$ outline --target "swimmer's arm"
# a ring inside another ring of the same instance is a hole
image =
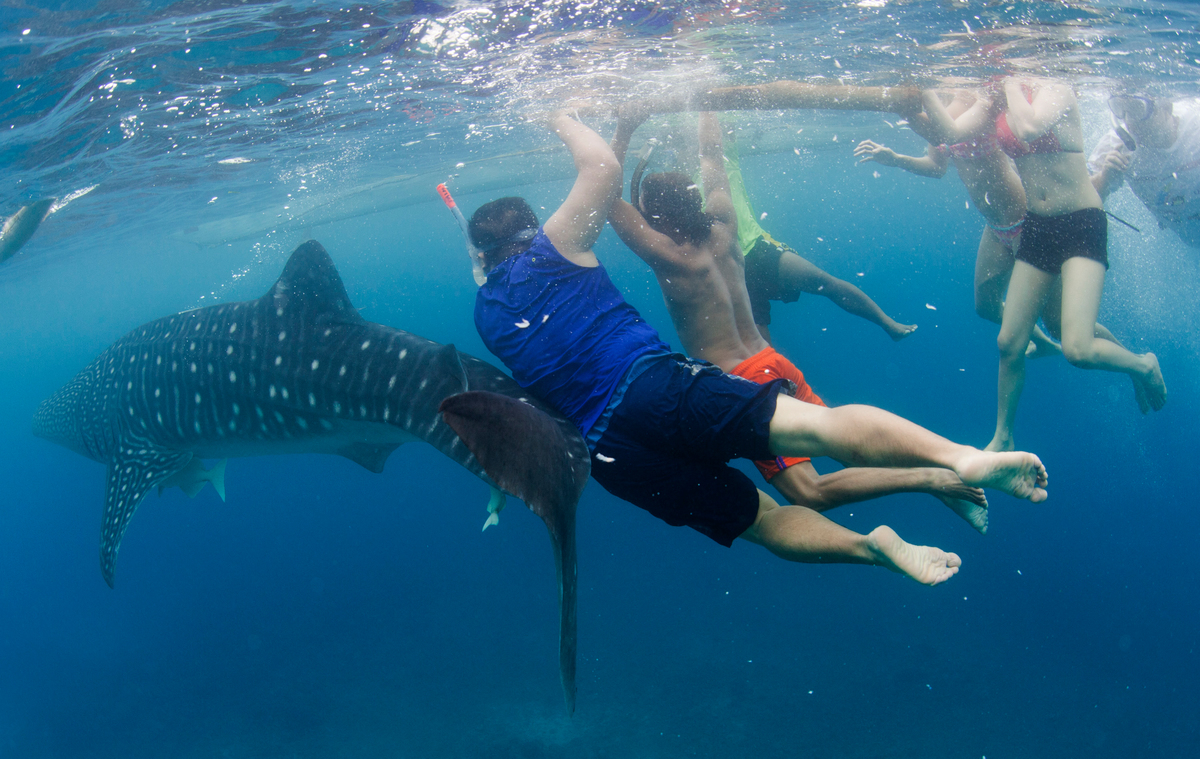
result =
[[[924,114],[928,119],[928,126],[918,133],[933,144],[962,142],[977,138],[991,132],[994,128],[992,117],[992,102],[989,98],[980,96],[959,116],[953,118],[934,90],[922,91],[922,103],[924,107]],[[917,119],[913,118],[909,121],[917,124]]]
[[[860,159],[859,163],[871,161],[887,166],[895,167],[920,176],[940,178],[945,175],[948,165],[948,159],[945,152],[933,146],[929,146],[921,158],[898,153],[887,147],[869,140],[864,140],[855,148],[854,155]]]
[[[725,168],[721,129],[718,119],[713,112],[702,112],[699,119],[698,133],[701,179],[705,192],[705,210],[730,227],[736,237],[736,228],[737,220],[732,201],[729,180]]]
[[[651,228],[637,209],[619,197],[613,204],[608,217],[609,222],[622,242],[658,273],[662,267],[670,267],[682,263],[682,257],[678,250],[678,246],[666,235]]]
[[[1091,182],[1101,197],[1105,198],[1125,181],[1125,173],[1128,169],[1130,156],[1115,131],[1111,131],[1102,137],[1089,159],[1088,164]]]
[[[1017,138],[1027,144],[1035,140],[1047,132],[1066,115],[1074,100],[1073,92],[1068,85],[1042,82],[1031,104],[1025,97],[1020,80],[1010,77],[1004,81],[1004,90],[1007,101],[1007,119],[1009,127]]]
[[[566,200],[550,217],[544,225],[545,232],[558,251],[570,260],[581,253],[591,257],[591,249],[602,230],[613,201],[620,193],[622,177],[621,167],[608,143],[590,128],[561,111],[550,117],[549,126],[566,145],[574,160],[578,175]]]
[[[624,164],[625,159],[632,136],[638,127],[643,123],[650,113],[648,101],[639,100],[624,104],[618,108],[618,124],[610,145],[619,163]]]

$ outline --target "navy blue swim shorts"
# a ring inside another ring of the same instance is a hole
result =
[[[755,522],[759,506],[758,489],[746,474],[728,465],[730,459],[739,457],[756,460],[774,457],[769,450],[769,424],[775,412],[778,395],[784,390],[782,379],[762,385],[725,373],[712,364],[671,355],[655,357],[625,392],[593,450],[592,475],[609,493],[642,508],[671,525],[691,527],[727,547]]]

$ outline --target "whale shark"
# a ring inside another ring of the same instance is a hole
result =
[[[487,526],[494,521],[507,493],[520,499],[546,524],[553,548],[560,599],[560,674],[569,712],[575,711],[576,621],[575,509],[591,470],[589,453],[577,427],[492,365],[455,349],[359,316],[330,257],[320,243],[310,240],[294,250],[276,284],[260,299],[189,310],[142,325],[119,339],[37,409],[32,432],[107,466],[99,561],[104,579],[112,588],[118,550],[134,513],[152,487],[179,486],[192,496],[210,480],[224,498],[224,462],[206,471],[199,460],[288,453],[326,453],[344,456],[377,474],[396,447],[413,440],[428,443],[492,487]]]

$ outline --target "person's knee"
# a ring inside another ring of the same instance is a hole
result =
[[[1061,344],[1064,357],[1072,366],[1087,366],[1093,361],[1093,346],[1094,338],[1088,336],[1064,335]]]
[[[1002,328],[997,338],[997,346],[1002,360],[1012,359],[1018,356],[1023,356],[1028,343],[1028,337],[1020,334],[1015,330],[1010,330]]]
[[[815,479],[803,471],[801,465],[795,465],[784,470],[771,479],[771,484],[793,505],[805,506],[820,511],[824,509],[825,499],[819,486]]]

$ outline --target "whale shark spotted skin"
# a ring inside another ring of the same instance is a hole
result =
[[[196,460],[287,453],[332,453],[347,457],[374,472],[381,472],[388,456],[405,441],[425,441],[493,487],[522,499],[545,523],[551,536],[560,588],[560,672],[569,710],[574,710],[576,634],[575,509],[590,471],[588,450],[576,427],[493,366],[445,345],[363,319],[352,305],[330,257],[319,243],[309,240],[294,251],[277,283],[260,299],[190,310],[142,325],[116,342],[37,409],[33,432],[108,466],[100,551],[102,576],[111,587],[119,547],[134,511],[154,486],[194,482],[203,469]]]

